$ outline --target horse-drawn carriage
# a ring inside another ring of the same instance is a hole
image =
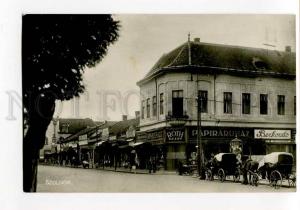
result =
[[[283,182],[287,180],[289,188],[290,187],[295,187],[296,183],[296,176],[293,172],[292,170],[293,166],[293,156],[291,153],[283,152],[274,152],[267,155],[265,155],[263,159],[259,162],[258,169],[258,174],[254,176],[258,176],[263,179],[267,179],[270,183],[270,185],[277,189],[281,187]]]
[[[238,161],[236,155],[232,153],[220,153],[216,155],[206,164],[206,176],[208,180],[213,180],[216,175],[220,181],[223,182],[225,181],[227,176],[233,176],[233,180],[235,181],[239,181],[240,177],[240,173]]]

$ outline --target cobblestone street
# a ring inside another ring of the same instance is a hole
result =
[[[40,165],[38,173],[38,184],[37,191],[40,192],[295,192],[297,188],[292,188],[282,187],[276,190],[266,184],[261,184],[257,187],[235,183],[231,181],[226,181],[222,183],[217,180],[214,181],[200,180],[195,177],[189,176],[180,176],[174,173],[141,174],[126,173],[102,170],[75,168],[52,166],[46,166]]]

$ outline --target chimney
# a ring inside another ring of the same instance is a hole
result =
[[[122,115],[122,119],[123,121],[127,120],[127,115]]]
[[[291,50],[291,46],[286,46],[285,48],[285,52],[289,52],[290,54]]]
[[[199,43],[200,43],[200,38],[196,37],[198,38],[194,38],[194,42]]]
[[[135,116],[137,120],[140,116],[140,111],[135,111]]]

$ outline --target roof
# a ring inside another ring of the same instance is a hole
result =
[[[217,44],[198,42],[191,42],[193,41],[185,43],[168,53],[163,55],[141,81],[138,82],[138,85],[144,81],[166,70],[170,70],[174,71],[180,69],[191,70],[202,73],[207,73],[204,69],[210,69],[212,73],[226,72],[228,73],[233,72],[245,75],[245,72],[252,72],[253,74],[280,75],[291,75],[295,77],[296,65],[295,53],[291,52],[285,52],[265,49]],[[189,57],[191,58],[189,62]]]
[[[92,119],[88,118],[83,119],[75,118],[63,118],[59,119],[59,134],[74,134],[88,127],[91,127],[96,125],[96,124]],[[63,128],[64,125],[68,125],[66,130],[64,129]]]
[[[106,122],[102,122],[102,124],[98,123],[96,123],[97,125],[90,127],[85,128],[70,136],[63,140],[63,142],[75,141],[79,139],[77,138],[82,135],[87,134],[88,137],[95,133],[98,129],[103,129],[111,126],[117,122],[115,121],[104,121]]]
[[[111,134],[116,135],[123,133],[125,133],[128,129],[130,126],[137,127],[139,123],[139,119],[129,119],[131,120],[127,120],[121,121],[117,123],[112,126],[111,127],[109,131]]]

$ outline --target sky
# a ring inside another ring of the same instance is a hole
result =
[[[121,120],[122,115],[128,115],[128,118],[133,118],[135,111],[139,111],[140,107],[139,100],[139,88],[135,83],[143,78],[146,74],[157,61],[161,55],[170,51],[187,41],[189,32],[192,40],[198,36],[201,42],[233,45],[262,48],[284,51],[285,46],[291,46],[294,53],[295,51],[296,42],[295,27],[295,16],[291,15],[113,15],[114,19],[119,20],[121,26],[118,41],[109,47],[107,55],[99,64],[92,68],[86,69],[83,77],[83,81],[86,87],[86,92],[78,98],[65,102],[58,102],[56,106],[56,111],[55,116],[62,118],[90,118],[97,121],[110,120]],[[275,47],[266,46],[265,44],[274,45]]]

